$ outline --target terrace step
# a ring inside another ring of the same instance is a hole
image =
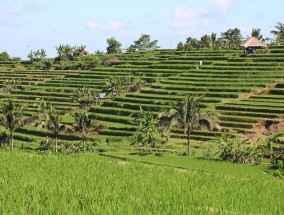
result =
[[[267,113],[252,112],[242,111],[234,111],[224,110],[220,110],[217,112],[221,114],[221,116],[230,116],[239,117],[237,116],[244,117],[255,118],[256,120],[260,118],[278,118],[278,116],[277,114]]]
[[[262,106],[264,107],[258,107],[240,106],[228,105],[224,105],[222,106],[216,106],[216,110],[223,110],[240,111],[256,112],[267,113],[280,114],[284,114],[284,109],[282,108],[275,109],[277,108],[271,109],[268,107]]]

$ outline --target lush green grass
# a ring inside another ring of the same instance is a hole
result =
[[[284,193],[283,180],[263,173],[263,167],[255,167],[210,161],[198,160],[181,157],[172,158],[174,165],[181,163],[184,168],[171,166],[152,165],[135,161],[125,161],[104,157],[94,154],[79,154],[70,156],[42,155],[19,153],[12,153],[0,152],[1,161],[0,166],[0,214],[154,214],[281,214],[284,210],[282,199]],[[167,161],[164,157],[144,156],[158,163]]]

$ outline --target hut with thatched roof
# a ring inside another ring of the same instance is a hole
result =
[[[75,56],[83,56],[88,54],[88,52],[84,50],[77,50],[72,53],[73,55],[73,56],[77,57]]]
[[[267,46],[267,45],[259,40],[259,39],[255,37],[252,37],[250,38],[241,44],[240,46],[245,48],[245,53],[248,54],[256,54],[256,48],[268,47]]]
[[[115,58],[111,58],[105,61],[106,65],[109,66],[117,65],[125,63],[123,61],[119,59],[114,57]]]

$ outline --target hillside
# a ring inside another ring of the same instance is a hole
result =
[[[220,124],[222,129],[234,134],[248,132],[261,119],[265,118],[274,119],[284,114],[283,102],[284,94],[284,46],[272,46],[265,52],[247,56],[243,54],[243,50],[203,50],[183,52],[172,50],[158,50],[150,53],[140,52],[124,54],[116,56],[125,62],[121,65],[97,67],[91,70],[38,70],[34,71],[25,69],[17,70],[17,65],[0,63],[0,99],[1,103],[11,96],[16,102],[28,104],[24,116],[28,118],[38,111],[36,105],[42,98],[47,99],[58,109],[67,113],[79,107],[74,101],[73,94],[77,89],[84,86],[94,88],[102,92],[105,88],[105,84],[111,76],[145,80],[146,84],[139,92],[127,93],[114,99],[103,99],[101,105],[93,106],[89,109],[89,113],[95,115],[100,122],[109,126],[109,130],[105,130],[100,134],[107,137],[130,137],[134,135],[137,128],[133,121],[133,116],[139,112],[140,108],[148,109],[156,114],[173,106],[175,102],[187,93],[194,93],[205,96],[202,102],[204,109],[211,110],[220,113]],[[46,130],[26,125],[16,130],[15,138],[25,142],[37,142],[37,139],[50,135]],[[193,132],[192,139],[204,141],[210,140],[223,131],[202,131]],[[17,80],[17,87],[11,90],[11,95],[4,90],[6,80]],[[70,134],[62,134],[61,139],[72,140],[78,140],[79,134],[74,133]],[[171,134],[171,138],[186,138],[181,130],[177,130]],[[70,124],[67,114],[65,122]],[[198,65],[201,60],[203,65]]]

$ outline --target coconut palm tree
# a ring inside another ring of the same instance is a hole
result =
[[[284,39],[284,23],[277,22],[277,24],[278,25],[274,26],[276,30],[272,30],[271,33],[276,36],[276,39],[280,41],[283,41]]]
[[[263,40],[263,35],[261,33],[261,29],[257,28],[253,28],[251,32],[251,37],[255,37],[259,39],[259,40]]]
[[[38,50],[39,52],[39,56],[42,61],[47,55],[45,50],[43,49]]]
[[[2,105],[2,111],[3,115],[0,119],[0,125],[5,127],[5,128],[9,130],[10,134],[10,142],[12,152],[14,150],[13,135],[13,131],[18,127],[21,125],[21,117],[23,114],[23,110],[24,106],[20,106],[15,104],[12,100],[9,99],[7,103]]]
[[[214,51],[217,47],[217,34],[213,32],[212,32],[210,36],[211,43],[211,47]]]
[[[187,137],[187,153],[190,157],[190,146],[191,134],[194,129],[207,128],[211,130],[212,129],[217,126],[217,115],[211,112],[203,113],[201,111],[201,101],[202,97],[197,97],[193,95],[186,95],[182,102],[178,102],[176,107],[166,111],[162,112],[158,115],[159,123],[159,127],[163,128],[165,132],[166,131],[170,131],[176,128],[183,128],[184,132]]]
[[[47,121],[48,112],[52,110],[53,108],[49,101],[46,99],[41,99],[38,106],[40,112],[43,113],[45,120]]]
[[[98,124],[96,120],[95,120],[89,115],[85,112],[77,112],[72,116],[74,116],[76,121],[75,130],[80,131],[81,133],[82,138],[83,152],[85,152],[86,151],[87,137],[92,134],[99,134],[102,130],[106,128],[106,126],[99,124]]]
[[[48,114],[49,116],[49,120],[47,124],[48,129],[52,130],[54,134],[55,140],[55,151],[57,154],[58,150],[58,139],[59,133],[62,128],[62,125],[60,124],[61,120],[60,115],[53,110],[51,110],[51,112],[50,110]]]
[[[31,50],[27,56],[31,62],[32,61],[33,61],[35,57],[34,56],[34,52]]]
[[[201,46],[204,48],[209,48],[211,45],[211,36],[209,35],[203,35],[200,40]]]
[[[71,46],[67,44],[68,45],[64,45],[60,44],[59,46],[55,47],[57,51],[58,55],[58,58],[61,60],[68,58],[71,58],[72,57],[72,53],[74,48]]]

